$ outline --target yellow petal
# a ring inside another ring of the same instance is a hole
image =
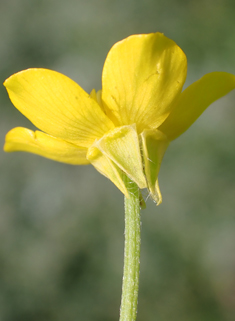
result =
[[[39,131],[34,132],[28,129],[19,127],[13,129],[7,133],[5,142],[4,149],[7,152],[21,151],[28,152],[40,155],[50,159],[65,163],[77,165],[89,164],[89,162],[86,158],[87,149],[75,145],[58,138],[56,138]]]
[[[224,72],[213,72],[207,74],[184,90],[181,95],[178,102],[173,110],[165,121],[158,129],[165,133],[170,141],[176,138],[189,128],[203,112],[211,103],[225,95],[235,88],[235,76],[231,74]]]
[[[160,190],[158,183],[158,176],[160,168],[161,163],[165,152],[169,144],[169,142],[164,134],[157,130],[145,130],[141,135],[142,140],[143,154],[145,173],[149,190],[152,197],[158,206],[162,202],[162,198]]]
[[[98,148],[102,153],[108,157],[130,178],[141,188],[147,188],[145,177],[143,171],[143,167],[141,157],[139,142],[137,133],[134,125],[132,126],[125,126],[116,128],[112,131],[107,134],[102,138],[99,141],[95,142],[93,146]]]
[[[123,176],[125,175],[123,171],[108,157],[101,152],[97,147],[92,146],[88,149],[87,158],[90,162],[101,174],[105,176],[113,182],[125,196],[129,198],[129,195],[126,186],[125,187]]]
[[[104,110],[104,108],[102,104],[101,91],[102,90],[98,90],[97,93],[95,89],[92,89],[91,93],[90,94],[91,97],[98,103],[102,110]]]
[[[96,138],[102,137],[104,133],[113,128],[114,126],[101,109],[97,102],[93,99],[77,84],[69,78],[57,72],[45,69],[29,69],[13,75],[5,81],[4,85],[6,86],[10,99],[17,109],[23,114],[37,127],[43,131],[53,136],[58,137],[76,144],[83,147],[87,147],[91,145]]]
[[[137,35],[131,36],[119,42],[112,47],[105,61],[102,78],[102,97],[107,114],[117,126],[127,125],[137,123],[138,134],[145,129],[158,127],[166,118],[171,110],[172,103],[181,91],[186,77],[187,64],[185,55],[179,47],[171,40],[160,33],[155,34]]]

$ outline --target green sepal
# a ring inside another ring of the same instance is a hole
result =
[[[143,166],[142,161],[138,136],[135,125],[128,125],[126,126],[118,127],[111,131],[93,144],[93,146],[97,147],[100,151],[110,159],[131,179],[137,184],[140,189],[148,187],[147,185],[143,170]]]
[[[164,134],[158,130],[145,130],[141,133],[142,145],[143,154],[144,168],[145,174],[149,190],[152,198],[158,205],[162,202],[162,198],[158,182],[158,176],[160,168],[161,163],[165,152],[169,144],[169,142]]]

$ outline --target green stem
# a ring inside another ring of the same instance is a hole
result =
[[[138,186],[128,178],[126,178],[126,186],[129,192],[130,198],[125,198],[125,239],[124,262],[123,280],[122,291],[122,296],[120,314],[120,321],[132,321],[136,320],[138,298],[139,278],[140,250],[140,211],[139,190]]]

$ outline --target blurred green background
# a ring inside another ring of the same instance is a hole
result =
[[[123,260],[123,196],[110,181],[103,177],[90,166],[73,166],[57,163],[34,155],[23,153],[6,154],[0,150],[0,321],[7,321],[111,321],[118,320],[120,302]],[[210,107],[188,132],[172,143],[165,156],[159,178],[164,203],[158,207],[149,199],[146,210],[142,211],[142,246],[138,321],[235,321],[235,93],[233,92]],[[13,73],[29,67],[44,67],[62,72],[76,81],[88,92],[93,88],[100,89],[102,67],[108,51],[114,43],[132,34],[160,31],[173,40],[185,51],[188,59],[188,85],[207,72],[224,70],[235,74],[235,2],[231,0],[200,0],[196,1],[174,0],[167,1],[157,0],[4,0],[0,2],[0,78],[2,82]],[[16,126],[35,127],[14,108],[3,86],[0,89],[0,141],[3,147],[6,132]]]

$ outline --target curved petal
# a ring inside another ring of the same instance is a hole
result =
[[[87,149],[75,145],[58,138],[56,138],[39,131],[34,132],[26,128],[18,127],[13,129],[7,133],[4,147],[4,151],[8,152],[21,151],[33,153],[53,160],[65,163],[77,165],[82,165],[89,164],[89,162],[86,158]]]
[[[158,205],[162,202],[162,198],[160,190],[158,183],[158,176],[160,168],[161,163],[166,150],[169,144],[169,142],[164,134],[158,130],[146,130],[141,134],[143,153],[144,167],[145,171],[145,175],[147,180],[148,188],[153,199]]]
[[[224,72],[213,72],[205,75],[200,79],[185,89],[182,93],[176,106],[162,125],[158,129],[165,133],[167,135],[168,139],[172,140],[176,138],[189,128],[203,112],[211,103],[225,95],[235,88],[235,76],[231,74]]]
[[[154,128],[159,126],[166,118],[171,110],[172,103],[181,91],[186,78],[187,63],[185,54],[174,42],[160,33],[155,34],[137,35],[131,36],[117,43],[113,46],[108,54],[104,65],[102,79],[102,97],[106,110],[107,115],[112,119],[116,126],[128,125],[136,123],[139,134],[144,128]]]
[[[6,86],[10,99],[17,109],[23,114],[37,127],[43,131],[53,136],[58,137],[76,144],[83,147],[87,147],[91,145],[96,138],[100,138],[105,133],[114,127],[113,123],[109,120],[95,100],[90,97],[81,87],[69,78],[55,71],[44,69],[28,69],[13,75],[6,80],[4,84]]]

